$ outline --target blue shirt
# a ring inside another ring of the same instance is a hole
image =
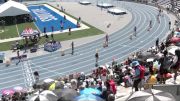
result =
[[[136,80],[140,78],[140,71],[139,67],[135,67],[135,78],[134,79]]]

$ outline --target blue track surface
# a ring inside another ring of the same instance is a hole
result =
[[[132,18],[133,18],[129,24],[124,28],[110,35],[109,47],[107,48],[103,48],[101,43],[105,42],[103,38],[81,46],[75,48],[75,55],[71,56],[73,55],[68,54],[62,57],[59,52],[54,52],[50,54],[43,56],[36,57],[29,60],[31,63],[31,67],[33,71],[38,70],[40,74],[40,79],[42,80],[46,78],[53,78],[69,74],[71,73],[82,72],[82,71],[86,73],[92,72],[92,69],[96,68],[95,67],[95,57],[94,57],[96,49],[99,49],[99,64],[111,63],[112,62],[112,58],[114,57],[118,58],[118,61],[121,62],[131,54],[136,51],[143,49],[146,49],[154,45],[155,45],[155,40],[158,38],[163,38],[169,30],[168,21],[169,23],[169,18],[165,15],[159,19],[161,23],[159,24],[156,18],[158,11],[153,7],[145,5],[127,2],[122,1],[118,1],[119,5],[120,5],[131,12],[132,14]],[[10,67],[5,67],[5,65],[4,64],[0,65],[0,89],[11,88],[18,85],[20,86],[24,86],[25,84],[24,79],[25,79],[21,65],[16,66],[14,62]],[[133,31],[135,24],[137,27],[137,38],[133,37],[133,41],[129,39],[129,35],[134,32]],[[151,21],[152,19],[152,27],[151,31],[147,31],[150,19]],[[71,51],[70,49],[65,51],[65,53],[70,53]]]
[[[36,19],[36,22],[35,23],[41,31],[42,32],[44,32],[44,27],[46,28],[46,32],[50,32],[52,31],[51,27],[53,26],[54,27],[54,31],[60,31],[60,21],[62,21],[64,26],[64,30],[69,28],[69,27],[73,28],[77,28],[76,24],[75,24],[68,20],[64,20],[64,16],[62,16],[58,14],[50,9],[42,5],[40,6],[35,5],[33,6],[29,6],[28,8],[31,12],[32,17]]]

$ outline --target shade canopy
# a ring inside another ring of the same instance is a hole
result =
[[[23,4],[13,1],[9,0],[9,1],[1,5],[0,6],[0,17],[9,16],[15,16],[25,14],[29,14],[30,12],[27,7]]]

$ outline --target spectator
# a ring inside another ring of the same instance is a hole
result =
[[[113,94],[112,90],[110,90],[110,87],[106,88],[108,87],[102,89],[107,89],[103,91],[102,94],[102,98],[106,100],[104,101],[108,101],[108,96],[111,94]]]
[[[96,61],[95,66],[97,67],[98,66],[99,54],[97,48],[96,50],[95,57]]]
[[[119,69],[118,77],[119,75],[118,85],[119,85],[123,82],[124,72],[123,74],[122,69]]]
[[[172,71],[173,69],[174,75],[174,79],[173,83],[176,84],[177,72],[179,70],[180,66],[180,50],[175,50],[175,55],[173,59],[173,63],[171,67]]]
[[[74,53],[74,43],[73,40],[71,44],[72,50],[71,54],[73,55]]]
[[[16,46],[17,50],[20,49],[20,46],[18,41],[16,41]]]
[[[35,71],[34,74],[35,79],[35,83],[37,83],[39,80],[39,75],[38,71]]]
[[[69,35],[71,35],[71,27],[69,25]]]
[[[109,81],[111,91],[112,89],[113,94],[116,94],[117,91],[115,83],[113,79],[111,78]]]
[[[64,15],[64,20],[66,20],[66,15]]]
[[[21,61],[20,51],[18,49],[17,53],[17,57],[18,61],[16,64],[17,66]]]
[[[134,62],[132,62],[132,67],[134,68],[135,72],[133,79],[134,79],[133,87],[135,87],[135,91],[138,91],[138,85],[141,81],[140,74],[140,67],[138,66],[140,66],[138,62],[136,61]]]
[[[159,38],[157,38],[156,43],[156,49],[158,52],[159,46]]]

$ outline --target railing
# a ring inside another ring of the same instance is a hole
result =
[[[25,60],[21,62],[21,64],[24,76],[25,84],[26,88],[32,87],[35,81],[32,70],[30,65],[29,60]]]

